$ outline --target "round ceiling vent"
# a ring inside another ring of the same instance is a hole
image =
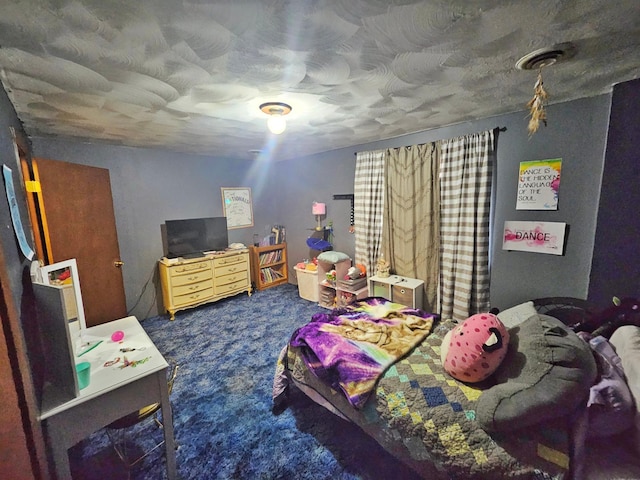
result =
[[[562,61],[565,61],[574,56],[576,52],[575,46],[571,43],[563,43],[547,48],[543,48],[532,52],[524,56],[516,62],[516,67],[521,70],[534,70],[553,65]]]

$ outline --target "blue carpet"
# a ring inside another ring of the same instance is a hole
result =
[[[288,408],[278,416],[271,414],[272,381],[278,354],[296,328],[307,322],[321,307],[299,297],[296,286],[287,284],[255,293],[250,297],[243,294],[209,305],[178,313],[173,323],[165,316],[154,317],[141,322],[144,328],[169,363],[177,363],[179,368],[171,399],[173,409],[179,479],[309,479],[416,479],[416,475],[386,452],[357,427],[335,416],[309,400],[295,388],[291,395]],[[127,473],[112,450],[105,432],[99,431],[69,450],[72,473],[75,479],[92,480],[127,478]],[[166,479],[163,449],[158,449],[129,472],[132,479]],[[151,421],[135,427],[131,433],[133,453],[142,451],[162,439],[162,433]]]

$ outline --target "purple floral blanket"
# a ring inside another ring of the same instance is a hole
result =
[[[321,380],[338,391],[342,391],[350,403],[356,408],[362,407],[375,387],[377,381],[388,368],[407,354],[429,334],[438,316],[415,309],[380,298],[374,297],[358,301],[351,305],[314,315],[309,323],[295,331],[290,342],[291,346],[300,347],[304,361],[311,372]]]

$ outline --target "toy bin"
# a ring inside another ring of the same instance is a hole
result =
[[[297,266],[293,268],[296,272],[297,281],[300,297],[313,302],[318,302],[318,283],[317,278],[318,272],[299,268]]]

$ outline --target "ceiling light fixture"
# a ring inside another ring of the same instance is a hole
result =
[[[520,58],[516,63],[516,68],[523,70],[538,70],[541,68],[553,65],[567,60],[573,57],[576,53],[576,49],[575,45],[569,42],[566,42],[549,47],[536,50]]]
[[[280,102],[268,102],[260,105],[260,110],[268,115],[267,126],[272,133],[277,135],[283,133],[286,128],[286,121],[284,116],[291,112],[292,108],[290,105]]]

